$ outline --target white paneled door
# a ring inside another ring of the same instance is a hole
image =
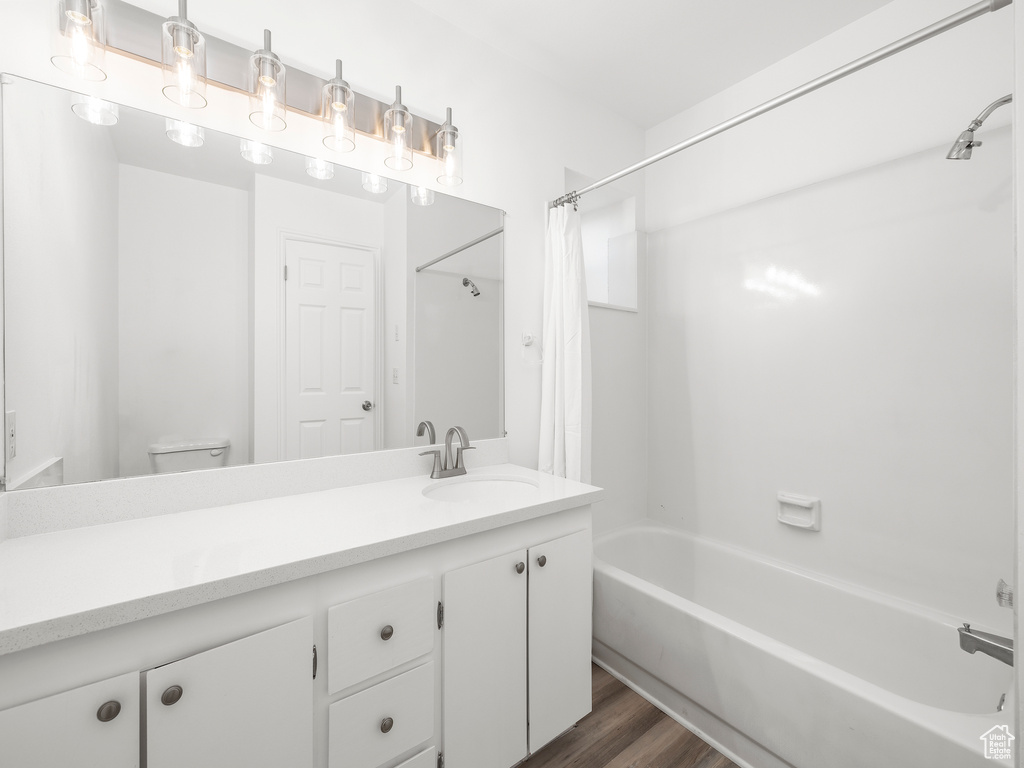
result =
[[[294,459],[363,452],[375,449],[376,369],[376,290],[375,257],[373,251],[341,245],[292,239],[285,240],[286,272],[286,353],[285,458]]]

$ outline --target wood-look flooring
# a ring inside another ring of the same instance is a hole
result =
[[[575,729],[558,738],[522,764],[522,768],[738,768],[731,761],[599,667],[593,664],[593,710]]]

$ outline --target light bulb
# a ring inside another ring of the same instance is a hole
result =
[[[165,122],[166,135],[174,142],[185,147],[194,148],[203,146],[205,139],[205,133],[203,128],[187,122],[168,118]]]
[[[112,126],[118,122],[119,116],[119,110],[118,105],[95,97],[78,94],[72,94],[72,110],[79,117],[94,125],[107,126]]]
[[[410,198],[412,203],[419,206],[428,206],[433,204],[435,199],[435,195],[434,191],[428,188],[420,186],[410,186]]]
[[[362,172],[362,185],[365,191],[375,194],[382,194],[388,191],[388,180],[374,173]]]
[[[189,109],[198,109],[206,107],[206,65],[205,38],[185,16],[185,2],[180,2],[178,16],[167,19],[162,26],[162,66],[164,73],[163,95],[171,101]]]
[[[105,44],[104,8],[93,0],[61,0],[58,4],[58,24],[55,30],[54,51],[51,61],[58,69],[79,79],[97,82],[106,79],[106,74],[101,68]]]
[[[323,181],[329,180],[334,177],[334,165],[327,161],[320,159],[311,157],[307,157],[305,161],[305,168],[308,175],[315,179]]]
[[[273,160],[273,155],[272,148],[260,142],[244,139],[240,140],[240,151],[243,158],[252,163],[258,165],[269,165]]]

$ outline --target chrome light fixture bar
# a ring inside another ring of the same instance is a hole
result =
[[[120,0],[104,0],[106,31],[106,47],[159,64],[162,58],[160,34],[164,18]],[[251,92],[246,73],[253,51],[205,34],[207,80],[244,93]],[[322,119],[322,98],[324,86],[330,81],[289,66],[286,101],[281,105],[315,119]],[[384,115],[393,105],[354,91],[352,96],[359,102],[351,126],[356,132],[384,139]],[[406,144],[412,151],[434,157],[432,142],[442,125],[412,113],[406,129]]]

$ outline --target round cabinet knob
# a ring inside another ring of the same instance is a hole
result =
[[[539,567],[543,567],[547,564],[547,559],[545,555],[541,555],[537,560]]]
[[[394,632],[393,626],[389,624],[381,629],[380,636],[383,641],[388,641],[393,636]]]
[[[382,733],[388,733],[393,729],[394,721],[392,717],[387,717],[382,720],[380,725],[380,729]]]
[[[373,408],[373,404],[369,401],[367,400],[362,403],[362,409],[365,411],[369,411]]]
[[[100,722],[109,722],[117,717],[121,710],[121,706],[119,702],[115,700],[110,700],[101,705],[97,711],[97,717]]]
[[[515,569],[517,574],[521,574],[524,572],[525,568],[525,564],[523,562],[519,562],[515,565]]]
[[[183,690],[181,686],[175,685],[167,688],[161,695],[161,702],[166,706],[170,706],[178,702],[182,698]]]

